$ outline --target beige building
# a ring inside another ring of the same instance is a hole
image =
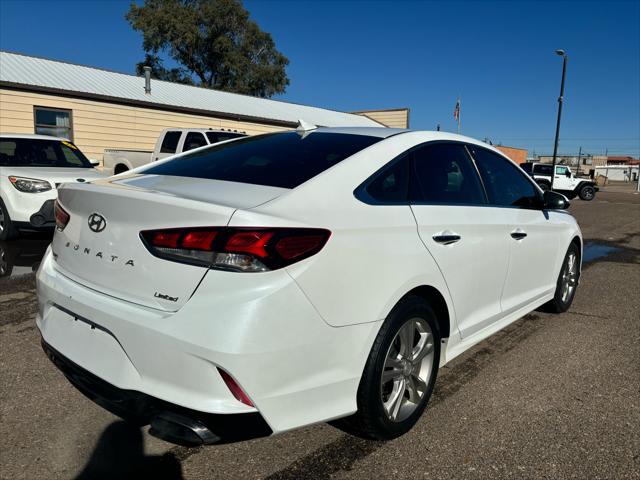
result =
[[[161,130],[168,128],[220,128],[244,131],[249,135],[294,128],[300,119],[319,126],[383,126],[408,127],[408,109],[349,113],[160,81],[152,79],[150,91],[146,93],[144,78],[95,68],[0,51],[0,133],[39,133],[61,136],[73,140],[89,158],[101,160],[106,148],[145,150],[152,150]]]

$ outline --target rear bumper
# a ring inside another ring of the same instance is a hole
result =
[[[60,273],[50,249],[42,260],[37,276],[38,307],[37,324],[44,341],[62,356],[122,392],[134,392],[195,412],[228,415],[258,413],[275,433],[348,415],[356,411],[356,394],[365,362],[380,324],[375,322],[338,328],[327,325],[285,270],[256,275],[209,271],[191,298],[178,312],[160,311],[115,298],[85,287]],[[227,371],[247,394],[255,408],[235,400],[217,369]]]
[[[48,344],[43,339],[41,343],[44,351],[51,361],[80,392],[99,405],[121,418],[143,425],[152,424],[151,433],[165,440],[186,445],[208,444],[244,440],[272,435],[272,431],[258,412],[239,414],[213,414],[185,408],[136,391],[121,389],[94,375],[67,358]],[[182,435],[167,427],[166,422],[174,419],[193,426],[206,429],[207,433],[200,436],[186,434]]]

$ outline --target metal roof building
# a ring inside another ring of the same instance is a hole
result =
[[[104,148],[152,149],[160,131],[165,128],[226,128],[240,130],[253,134],[295,127],[299,119],[321,126],[388,126],[363,114],[355,114],[167,82],[153,79],[149,93],[145,92],[145,79],[141,77],[95,68],[14,53],[0,51],[0,131],[22,133],[53,133],[71,138],[91,157],[101,159]]]

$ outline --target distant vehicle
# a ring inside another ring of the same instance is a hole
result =
[[[406,433],[421,415],[434,388],[438,367],[545,303],[548,311],[563,312],[570,307],[579,284],[583,240],[576,220],[564,210],[570,205],[564,194],[541,190],[532,179],[498,150],[470,138],[443,132],[424,132],[385,128],[317,128],[301,124],[299,129],[250,137],[213,145],[138,169],[137,175],[121,175],[87,185],[66,184],[56,203],[57,230],[37,272],[39,309],[36,319],[46,353],[74,386],[98,404],[137,425],[151,424],[150,434],[183,445],[209,444],[271,434],[347,416],[338,426],[354,434],[383,441]]]
[[[589,201],[595,198],[596,193],[599,189],[593,181],[579,178],[574,176],[569,167],[565,165],[556,165],[555,175],[553,189],[572,199],[578,196],[581,200]],[[549,190],[551,186],[551,174],[553,166],[549,164],[537,163],[526,163],[520,165],[522,169],[534,178],[543,191]]]
[[[55,223],[53,203],[57,196],[57,188],[61,183],[76,182],[82,183],[108,176],[93,168],[98,162],[93,162],[86,158],[75,144],[63,138],[31,134],[0,134],[0,240],[7,240],[18,236],[19,230],[35,230],[54,229]]]
[[[242,131],[226,129],[194,129],[170,128],[162,131],[157,141],[153,151],[141,150],[106,149],[104,155],[104,169],[112,174],[118,174],[167,157],[207,145],[235,138],[247,136],[246,132]]]

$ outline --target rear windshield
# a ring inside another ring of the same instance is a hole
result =
[[[144,170],[146,174],[181,176],[228,181],[286,188],[294,188],[355,153],[381,140],[381,138],[361,135],[315,132],[308,134],[300,134],[296,132],[286,132],[249,137],[232,142],[220,144],[183,156]]]
[[[0,166],[23,167],[54,167],[91,168],[92,166],[90,162],[73,143],[67,141],[51,140],[46,140],[23,138],[0,138]]]
[[[243,137],[247,135],[240,133],[222,132],[208,131],[210,132],[205,132],[210,144],[216,143],[230,139],[235,138]]]

